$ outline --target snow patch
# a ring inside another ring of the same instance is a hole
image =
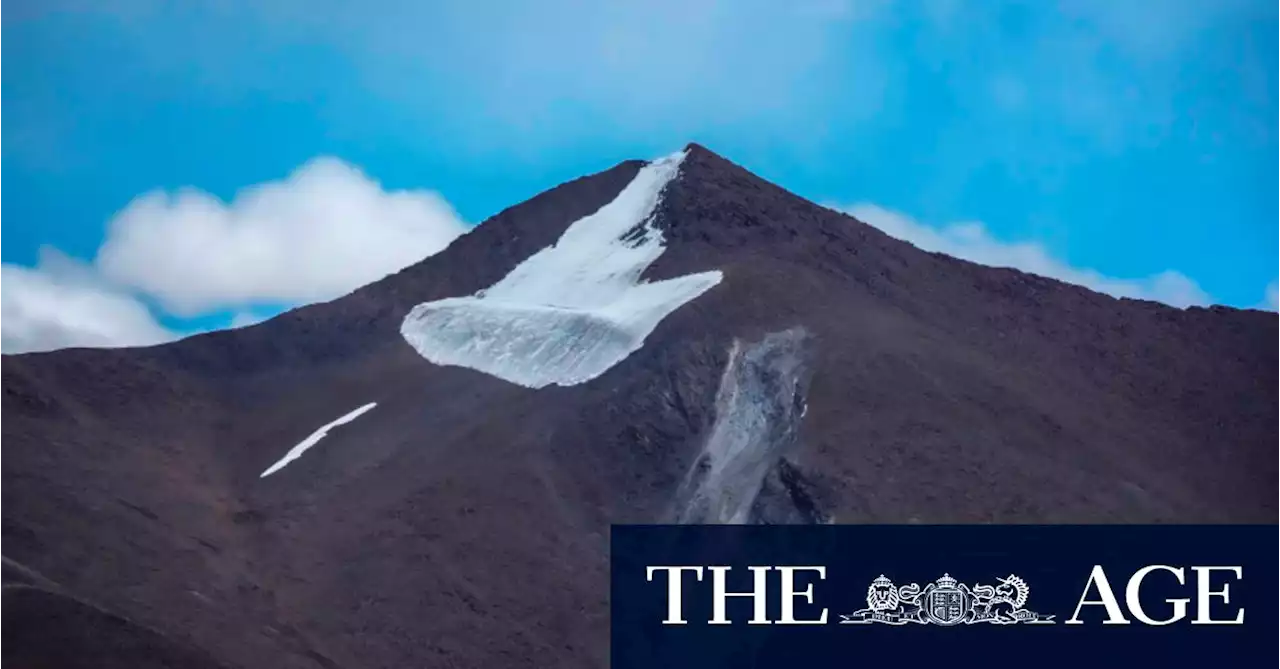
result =
[[[641,282],[641,273],[664,253],[664,238],[652,220],[664,187],[677,176],[684,151],[647,164],[610,204],[570,225],[557,242],[527,258],[498,283],[471,296],[442,299],[417,305],[404,319],[400,333],[419,354],[434,364],[468,367],[529,388],[576,385],[595,378],[634,352],[664,317],[721,282],[721,272],[711,271],[654,282]]]
[[[356,409],[341,417],[321,427],[301,442],[288,451],[285,456],[262,473],[259,478],[264,478],[278,471],[294,460],[298,458],[306,451],[325,437],[330,429],[351,422],[376,406],[376,401]]]

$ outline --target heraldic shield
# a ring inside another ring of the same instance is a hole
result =
[[[925,613],[929,620],[935,624],[947,626],[962,623],[970,609],[971,598],[962,590],[954,585],[950,578],[944,575],[944,579],[952,582],[946,585],[933,584],[927,588],[923,596],[926,603]],[[938,583],[943,583],[941,578]]]
[[[1045,616],[1024,608],[1031,588],[1020,578],[1012,574],[999,580],[996,585],[977,584],[972,587],[961,583],[946,574],[923,588],[915,583],[898,587],[883,575],[874,580],[867,591],[867,608],[843,615],[841,624],[869,624],[876,623],[892,625],[919,624],[933,624],[943,626],[982,623],[999,624],[1053,624],[1052,616]]]

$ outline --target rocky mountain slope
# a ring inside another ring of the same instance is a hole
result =
[[[224,667],[603,666],[608,657],[608,533],[611,522],[991,522],[1000,523],[1277,522],[1277,315],[1223,308],[1180,310],[1149,302],[1116,299],[1052,280],[929,254],[770,184],[693,144],[665,176],[635,161],[560,186],[491,218],[441,253],[334,301],[295,310],[261,324],[142,349],[58,351],[3,359],[3,555],[155,643],[156,653],[195,652]],[[30,588],[5,587],[4,654],[59,602],[31,604]],[[702,277],[695,289],[657,295],[651,285],[690,286],[686,277]],[[571,374],[576,349],[599,355]],[[296,458],[267,473],[301,442],[311,442]],[[58,618],[75,627],[91,614],[69,612]],[[527,375],[524,360],[542,360],[539,375]]]

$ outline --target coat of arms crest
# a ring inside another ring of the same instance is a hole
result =
[[[1042,615],[1024,608],[1031,589],[1026,582],[1015,575],[1000,579],[996,585],[975,584],[971,587],[946,574],[922,588],[915,583],[898,587],[884,575],[878,576],[867,589],[866,608],[842,616],[841,624],[866,624],[879,623],[892,625],[919,624],[932,624],[944,626],[981,623],[1000,624],[1053,624],[1052,616]]]

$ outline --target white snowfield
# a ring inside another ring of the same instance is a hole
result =
[[[539,388],[552,384],[570,386],[595,378],[636,351],[663,318],[722,281],[720,271],[711,271],[654,282],[640,282],[640,276],[665,250],[662,232],[653,225],[653,215],[665,186],[677,176],[684,151],[647,164],[616,198],[597,212],[571,224],[556,243],[527,258],[498,283],[471,296],[450,298],[419,304],[404,318],[400,333],[417,352],[432,363],[471,368],[526,387]]]
[[[278,471],[294,460],[298,458],[306,451],[325,437],[330,429],[351,422],[376,406],[376,402],[365,405],[321,427],[301,442],[288,451],[281,459],[262,473],[259,478],[264,478]]]

